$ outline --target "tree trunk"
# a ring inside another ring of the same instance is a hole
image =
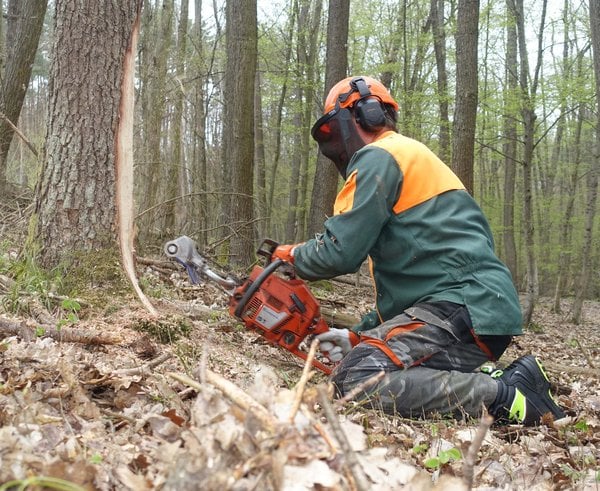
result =
[[[293,9],[297,11],[297,29],[295,83],[295,91],[294,98],[295,102],[293,112],[293,126],[299,130],[303,127],[302,114],[303,116],[304,92],[304,86],[303,81],[304,75],[305,55],[304,51],[306,43],[307,11],[305,2],[300,6],[298,0],[294,0],[293,5]],[[297,229],[297,214],[300,179],[301,155],[301,131],[296,131],[292,137],[293,141],[293,148],[290,160],[291,166],[291,176],[289,180],[289,191],[287,209],[287,214],[284,239],[287,243],[295,241]]]
[[[456,40],[456,100],[454,116],[453,133],[452,165],[453,169],[462,181],[469,193],[473,194],[474,188],[473,175],[475,132],[478,96],[477,46],[478,36],[479,0],[458,0]]]
[[[444,27],[444,0],[431,0],[431,8],[430,17],[437,71],[437,95],[439,107],[439,117],[440,121],[439,136],[439,149],[438,153],[441,159],[447,163],[451,163],[450,144],[450,131],[449,108],[448,79],[446,67],[446,41]]]
[[[517,135],[515,103],[518,97],[517,31],[515,21],[514,10],[507,6],[507,36],[505,82],[503,126],[504,140],[503,148],[505,172],[504,183],[503,216],[503,224],[502,241],[504,249],[504,259],[512,275],[515,284],[519,284],[518,271],[517,252],[515,240],[515,221],[514,208],[517,165]]]
[[[307,43],[306,64],[306,75],[305,100],[303,118],[303,124],[306,130],[302,132],[301,146],[302,150],[300,181],[300,205],[297,218],[299,225],[295,239],[297,241],[306,239],[307,219],[308,211],[310,206],[308,192],[309,177],[310,143],[311,137],[308,130],[312,125],[313,104],[312,103],[315,99],[315,87],[316,83],[315,76],[317,69],[316,62],[317,64],[319,28],[322,15],[322,0],[315,0],[314,5],[314,10],[311,16],[310,23],[309,38]]]
[[[118,122],[123,61],[139,4],[139,0],[130,0],[119,2],[82,2],[78,0],[56,0],[55,5],[55,27],[52,54],[45,160],[35,196],[35,211],[32,220],[37,245],[42,247],[40,256],[41,264],[48,268],[71,263],[77,251],[116,250],[115,233],[115,132]]]
[[[196,70],[195,77],[199,80],[194,85],[193,130],[193,163],[191,171],[192,192],[207,192],[206,126],[205,95],[204,90],[204,79],[208,77],[204,72],[205,57],[204,52],[204,40],[202,24],[202,0],[195,0],[195,22],[193,35],[195,51],[194,64]],[[199,246],[204,246],[206,242],[207,214],[208,208],[206,194],[194,196],[190,204],[191,215],[190,220],[190,227],[196,231],[195,237]]]
[[[171,236],[183,234],[189,205],[189,198],[184,197],[189,194],[188,174],[184,152],[184,146],[183,129],[185,88],[184,84],[186,47],[188,34],[187,30],[189,6],[189,0],[182,0],[177,35],[177,42],[175,66],[174,106],[173,110],[172,139],[173,153],[168,166],[167,185],[168,189],[165,222],[165,232]]]
[[[535,252],[535,238],[533,204],[533,161],[535,145],[535,127],[536,115],[534,109],[543,51],[542,44],[547,1],[543,0],[541,12],[540,28],[538,32],[538,42],[537,61],[533,79],[530,84],[530,79],[528,57],[528,45],[526,41],[524,17],[523,0],[518,0],[512,5],[517,25],[519,54],[521,60],[519,80],[520,83],[523,125],[523,190],[524,194],[523,205],[523,223],[525,236],[527,278],[525,304],[523,311],[524,326],[530,325],[534,310],[539,294],[538,271]]]
[[[161,141],[164,130],[163,121],[166,111],[166,87],[169,51],[171,44],[173,20],[173,10],[174,0],[164,0],[154,7],[148,30],[142,29],[142,42],[145,58],[147,79],[143,85],[144,89],[142,95],[142,113],[144,144],[141,181],[145,184],[139,187],[139,201],[141,211],[147,210],[157,205],[164,195],[163,177],[167,173],[163,164],[163,154],[161,150]],[[142,243],[149,242],[157,237],[166,236],[164,229],[164,211],[156,207],[153,212],[145,214],[138,224],[140,232],[139,236]]]
[[[559,231],[558,268],[556,276],[552,309],[554,313],[561,313],[561,302],[567,282],[571,265],[571,255],[573,221],[577,183],[579,179],[579,170],[581,159],[581,143],[582,127],[584,120],[584,111],[583,104],[579,104],[578,114],[575,131],[575,138],[572,144],[564,144],[565,150],[563,154],[568,162],[573,162],[572,166],[565,171],[566,179],[560,179],[566,184],[561,189],[560,196],[566,196],[565,215],[561,218]],[[577,55],[577,73],[573,73],[573,64],[569,54],[569,41],[570,33],[568,18],[569,0],[565,0],[563,6],[563,19],[564,23],[562,77],[567,80],[582,79],[582,64],[584,51],[580,51]],[[555,147],[559,147],[565,130],[568,113],[567,96],[561,106],[561,117],[555,140]],[[559,160],[560,152],[554,152],[549,165],[555,165]]]
[[[579,276],[580,280],[577,290],[573,310],[573,322],[577,324],[581,323],[583,302],[587,293],[589,282],[592,272],[592,247],[594,235],[594,225],[598,188],[598,176],[600,172],[600,0],[589,0],[591,35],[595,81],[596,111],[596,138],[590,170],[586,182],[587,186],[585,218],[585,227],[583,237],[582,266]]]
[[[4,0],[0,0],[0,85],[2,84],[4,71],[4,67],[6,58],[5,48],[6,46],[5,41],[5,37],[4,20],[3,22],[4,14]]]
[[[281,155],[282,139],[282,123],[284,107],[287,96],[290,61],[292,57],[292,40],[295,29],[296,9],[292,9],[292,14],[289,19],[287,32],[289,41],[287,44],[284,57],[283,82],[276,110],[276,122],[274,126],[275,140],[273,155],[273,159],[270,170],[270,178],[268,182],[267,203],[267,229],[272,236],[278,236],[273,232],[271,216],[274,202],[274,198]]]
[[[4,61],[4,50],[0,48],[0,195],[7,187],[8,182],[7,169],[7,157],[14,131],[9,122],[16,126],[18,122],[26,92],[29,85],[33,64],[42,28],[48,0],[9,0],[8,7],[6,38],[6,57]]]
[[[254,259],[253,188],[254,140],[254,89],[257,52],[257,0],[228,0],[226,4],[226,42],[227,60],[225,78],[225,97],[223,137],[223,166],[231,171],[231,190],[234,194],[234,198],[229,200],[228,214],[224,217],[232,232],[230,244],[231,263],[237,265],[249,265]]]
[[[576,192],[575,192],[579,178],[579,170],[581,159],[581,136],[584,119],[583,105],[581,105],[579,111],[574,144],[574,150],[573,163],[570,177],[564,190],[566,192],[567,202],[560,227],[559,238],[559,251],[558,270],[555,287],[553,305],[553,311],[557,313],[561,313],[561,301],[567,282],[571,261],[572,234]],[[581,66],[581,57],[579,57],[579,63]]]
[[[255,138],[256,194],[255,214],[258,219],[257,226],[257,240],[267,235],[266,223],[267,205],[266,182],[266,164],[262,105],[261,82],[260,71],[257,66],[255,77],[254,112]]]
[[[330,89],[339,81],[345,78],[348,64],[347,55],[347,49],[349,22],[349,0],[330,0],[328,16],[325,89],[323,100],[325,99]],[[313,187],[307,234],[309,237],[322,230],[324,220],[332,214],[333,206],[337,194],[339,174],[333,163],[319,152],[316,165],[316,169]]]

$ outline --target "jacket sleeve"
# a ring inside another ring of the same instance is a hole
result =
[[[294,265],[299,276],[308,280],[329,278],[357,271],[375,244],[383,228],[393,213],[392,209],[401,189],[402,177],[399,166],[388,152],[378,147],[367,146],[356,153],[348,167],[348,177],[336,200],[334,216],[326,220],[323,232],[295,249],[294,256]]]

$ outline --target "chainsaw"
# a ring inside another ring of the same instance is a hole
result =
[[[164,253],[184,267],[192,284],[199,284],[203,278],[213,281],[222,287],[229,296],[229,313],[243,322],[246,328],[259,334],[270,344],[282,347],[306,361],[307,353],[301,349],[303,342],[309,337],[329,331],[329,326],[321,316],[319,303],[303,280],[294,277],[289,264],[281,259],[272,259],[273,250],[279,245],[270,239],[265,239],[257,251],[257,255],[265,257],[265,266],[255,265],[247,279],[243,281],[221,275],[210,269],[206,260],[197,251],[196,244],[190,237],[182,236],[165,244]],[[314,358],[311,364],[328,375],[332,369]],[[289,278],[273,273],[287,271]]]

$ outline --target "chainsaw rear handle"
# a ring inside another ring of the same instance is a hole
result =
[[[269,263],[254,281],[248,287],[239,301],[234,312],[236,317],[241,318],[244,309],[246,305],[262,284],[274,271],[284,264],[284,260],[278,259],[271,262],[271,254],[268,255]],[[270,242],[275,242],[268,239],[264,239],[263,244],[268,240]],[[261,249],[259,249],[256,254],[260,254]]]
[[[273,254],[275,250],[280,244],[272,239],[265,238],[261,244],[255,254],[265,257],[265,266],[272,262]]]

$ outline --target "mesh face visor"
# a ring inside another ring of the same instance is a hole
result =
[[[320,151],[328,158],[333,161],[343,178],[346,178],[346,168],[353,154],[364,144],[356,132],[352,119],[353,119],[352,113],[347,108],[336,108],[320,118],[314,125],[311,131],[311,134],[319,146]]]

